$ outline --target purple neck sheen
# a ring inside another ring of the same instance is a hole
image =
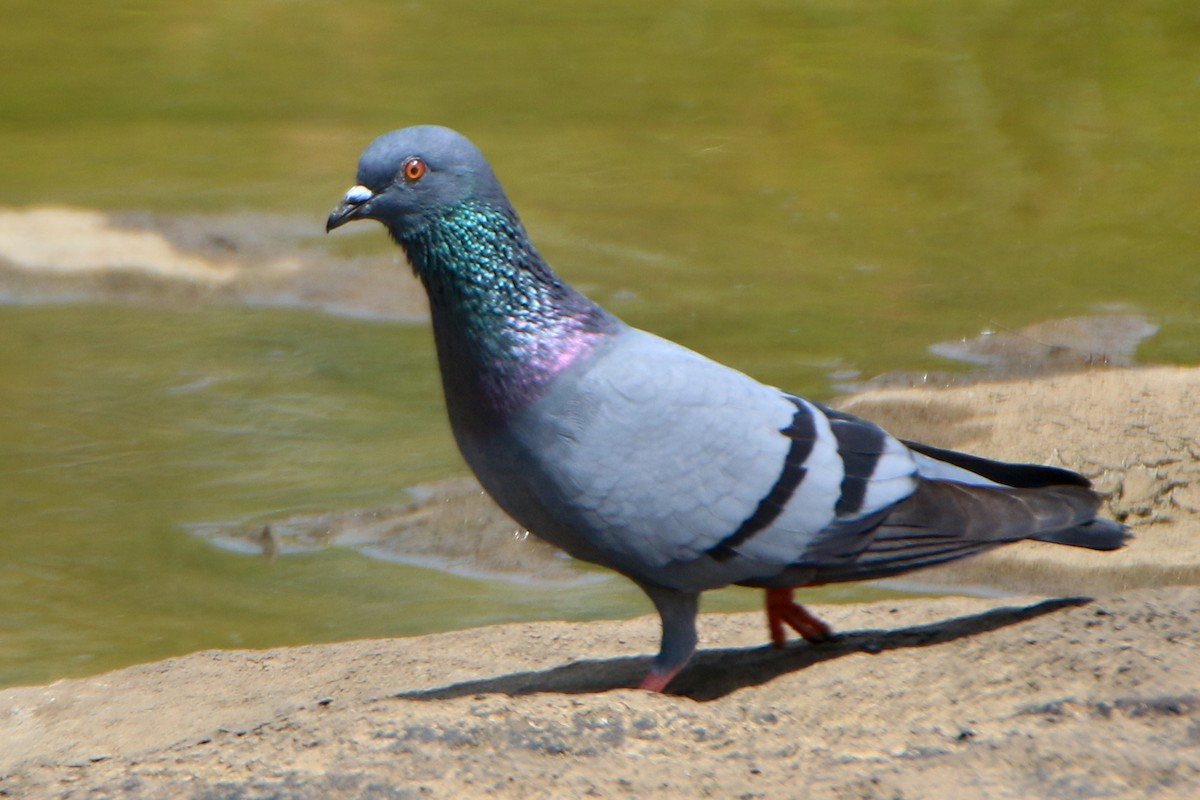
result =
[[[445,391],[452,415],[472,415],[477,422],[501,423],[542,397],[553,378],[589,353],[621,324],[601,308],[558,279],[534,249],[512,210],[467,204],[432,222],[417,236],[401,242],[415,271],[428,291]]]

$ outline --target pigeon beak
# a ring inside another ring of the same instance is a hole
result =
[[[327,218],[326,229],[327,233],[349,222],[359,218],[362,214],[364,207],[375,195],[368,187],[357,185],[351,188]]]

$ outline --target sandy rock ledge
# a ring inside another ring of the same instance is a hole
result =
[[[0,692],[0,794],[13,797],[98,798],[720,797],[739,798],[1189,798],[1200,796],[1200,657],[1194,621],[1200,616],[1200,587],[1175,587],[1096,599],[920,600],[818,609],[843,635],[833,644],[769,650],[758,614],[706,615],[702,620],[702,651],[665,697],[629,689],[647,668],[656,643],[657,621],[516,624],[400,640],[359,642],[256,652],[205,652],[86,679]]]

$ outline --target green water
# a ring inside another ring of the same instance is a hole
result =
[[[402,486],[462,471],[444,419],[428,333],[420,327],[343,320],[303,312],[222,310],[184,313],[97,307],[0,308],[5,344],[0,361],[0,498],[3,502],[4,563],[0,567],[0,677],[3,683],[29,683],[210,647],[241,647],[417,633],[516,619],[631,615],[649,610],[638,592],[617,579],[567,589],[465,579],[365,558],[347,550],[284,556],[273,561],[221,551],[184,532],[189,523],[251,520],[333,509],[371,508],[403,501]],[[753,592],[713,599],[710,608],[743,608],[758,602]]]
[[[1190,2],[959,2],[391,3],[241,2],[54,4],[9,0],[0,34],[0,205],[59,204],[172,212],[261,210],[312,215],[314,230],[351,182],[359,151],[378,132],[422,121],[459,127],[487,152],[544,253],[563,274],[624,317],[790,389],[828,397],[831,372],[945,368],[925,347],[990,329],[1112,308],[1137,309],[1163,326],[1138,354],[1143,361],[1200,362],[1200,60],[1200,6]],[[335,551],[265,561],[215,550],[186,533],[187,524],[394,503],[409,483],[462,471],[442,418],[428,334],[418,327],[337,319],[312,313],[232,309],[180,312],[81,305],[0,309],[0,684],[39,682],[206,647],[253,646],[401,634],[517,618],[612,616],[648,611],[643,599],[616,580],[568,591],[470,581]],[[340,251],[389,247],[379,232],[332,241]],[[748,607],[752,593],[716,598],[713,607]]]

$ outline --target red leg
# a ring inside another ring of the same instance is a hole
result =
[[[773,644],[775,648],[783,648],[786,641],[784,623],[797,632],[808,642],[817,643],[828,641],[833,638],[832,630],[828,625],[794,602],[792,588],[772,588],[765,590],[765,601],[768,626]]]

